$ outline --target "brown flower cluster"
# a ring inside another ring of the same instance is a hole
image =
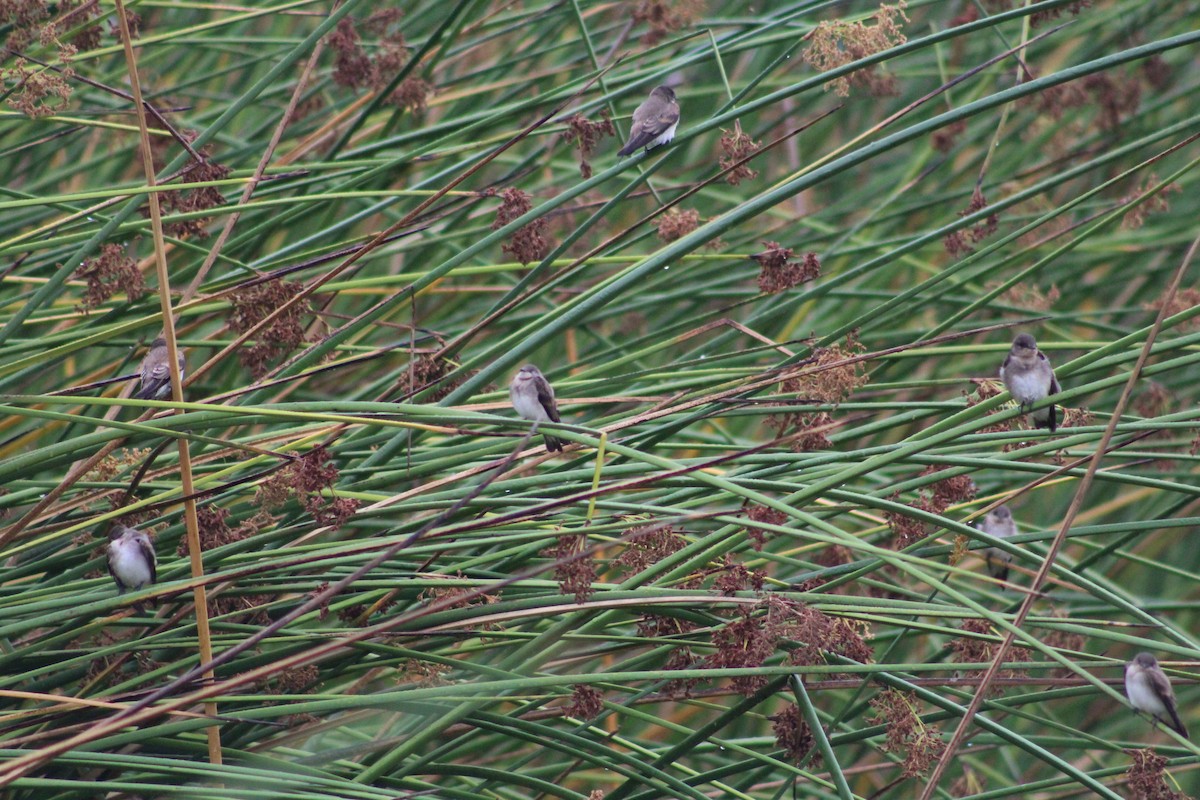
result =
[[[1167,304],[1167,316],[1176,315],[1200,305],[1200,288],[1184,288],[1178,290],[1168,305],[1166,291],[1155,301],[1146,305],[1145,309],[1157,311]],[[1190,319],[1179,326],[1181,330],[1189,331],[1200,328],[1200,315]]]
[[[578,113],[566,120],[567,129],[561,134],[563,140],[574,142],[579,152],[579,163],[581,177],[586,180],[592,176],[593,170],[587,159],[595,150],[600,140],[606,136],[612,137],[616,135],[616,130],[606,109],[601,114],[601,122],[592,122]]]
[[[926,526],[923,520],[905,513],[889,509],[884,512],[884,516],[892,532],[892,544],[894,549],[901,550],[923,539],[926,534]],[[910,508],[922,511],[933,513],[928,500],[923,497],[918,497],[914,502],[905,505]],[[900,498],[899,493],[893,493],[888,499],[894,502],[899,502]]]
[[[603,709],[603,693],[588,684],[576,684],[573,688],[571,702],[564,708],[567,715],[576,719],[588,720],[593,719],[599,715]]]
[[[907,778],[917,777],[925,772],[941,757],[946,745],[936,727],[927,725],[921,720],[917,710],[919,702],[914,694],[887,688],[869,702],[875,713],[871,720],[885,725],[887,729],[884,751],[896,754],[905,753],[905,758],[901,765],[903,776]]]
[[[287,668],[280,671],[274,680],[278,690],[286,694],[297,694],[302,693],[317,683],[319,679],[319,670],[317,666],[312,664],[303,666]]]
[[[30,118],[45,117],[59,112],[67,105],[72,94],[70,79],[74,77],[74,70],[69,66],[63,66],[57,72],[41,66],[29,63],[26,59],[18,57],[11,67],[0,68],[0,81],[9,106]],[[60,61],[67,62],[75,48],[64,44],[60,49]]]
[[[957,142],[959,136],[966,131],[966,121],[960,119],[935,131],[931,137],[931,141],[933,148],[939,152],[945,153],[951,150]]]
[[[1174,407],[1174,398],[1164,385],[1152,380],[1148,380],[1142,389],[1135,397],[1133,401],[1134,410],[1141,416],[1145,418],[1156,417],[1168,412]]]
[[[871,18],[875,24],[869,24],[865,21],[851,22],[840,20],[821,22],[810,36],[810,43],[802,59],[819,72],[831,71],[850,63],[890,49],[907,41],[900,24],[907,21],[905,0],[900,0],[894,5],[883,4]],[[894,76],[881,74],[876,66],[872,65],[835,79],[824,85],[827,91],[831,86],[839,97],[848,97],[852,86],[864,86],[872,96],[890,96],[898,93]]]
[[[378,38],[378,45],[373,57],[363,47],[355,19],[345,16],[329,36],[328,42],[334,54],[333,82],[354,89],[369,88],[374,91],[385,91],[406,65],[408,48],[403,33],[398,30],[397,24],[403,13],[399,8],[389,7],[372,14],[363,24],[365,30]],[[417,112],[424,111],[434,88],[427,80],[410,74],[391,93],[386,100],[387,104]]]
[[[425,79],[410,75],[403,80],[389,96],[387,102],[396,107],[416,113],[421,113],[427,109],[430,96],[434,93],[434,86]]]
[[[734,165],[759,151],[761,143],[755,141],[741,130],[740,124],[735,124],[735,128],[732,132],[722,129],[722,135],[720,139],[720,146],[723,154],[719,159],[720,169],[729,171],[725,174],[725,179],[730,185],[737,186],[744,180],[754,179],[759,171],[751,169],[747,164]]]
[[[659,238],[664,242],[673,242],[697,229],[700,222],[700,216],[698,211],[694,209],[680,209],[676,207],[672,207],[660,215],[656,223]]]
[[[413,659],[407,659],[403,664],[401,668],[403,683],[425,687],[431,687],[449,685],[449,680],[444,676],[450,672],[450,667],[436,662]]]
[[[639,0],[632,14],[633,23],[646,22],[650,28],[642,37],[641,42],[648,47],[657,44],[669,34],[693,25],[705,9],[705,0]]]
[[[817,348],[800,373],[781,381],[779,388],[780,394],[796,394],[801,399],[835,406],[847,399],[853,392],[867,383],[866,367],[861,360],[856,360],[866,349],[857,339],[853,331],[847,337],[844,345],[835,345],[825,348]]]
[[[356,500],[332,496],[333,486],[338,476],[338,470],[326,448],[319,445],[291,462],[262,483],[256,491],[255,502],[265,511],[278,507],[292,497],[299,499],[306,510],[318,524],[338,528],[357,511],[360,503]],[[330,498],[325,498],[325,492],[331,494]]]
[[[47,25],[48,28],[53,27],[55,39],[60,32],[83,26],[69,41],[79,52],[98,48],[101,44],[102,28],[96,24],[90,24],[101,16],[98,3],[90,0],[60,0],[59,5],[60,16],[53,22]]]
[[[1027,309],[1041,311],[1049,310],[1061,298],[1061,291],[1053,284],[1048,292],[1042,292],[1038,286],[1028,282],[1023,282],[1012,286],[1000,295],[999,299],[1008,304]],[[989,283],[987,288],[994,288],[996,283]]]
[[[478,593],[470,587],[449,585],[443,586],[434,585],[423,589],[417,597],[418,602],[424,602],[441,604],[446,603],[444,610],[470,608],[491,605],[499,602],[500,596],[483,593]],[[453,576],[432,575],[428,577],[450,580],[456,578],[461,578],[461,575]],[[476,624],[465,625],[466,629],[478,629],[483,626]]]
[[[732,596],[738,592],[750,589],[756,592],[761,592],[765,581],[765,574],[761,571],[749,568],[734,560],[730,554],[725,554],[722,563],[713,570],[717,575],[713,585],[714,589],[719,593],[725,596]]]
[[[954,653],[953,659],[954,663],[985,663],[993,661],[999,648],[999,643],[992,642],[980,637],[991,635],[990,623],[982,619],[966,619],[959,628],[967,635],[953,640],[948,645]],[[1005,660],[1014,662],[1029,661],[1033,658],[1029,649],[1013,645],[1008,650]],[[1027,673],[1023,670],[1011,669],[1001,669],[996,675],[1005,678],[1016,678],[1025,677]],[[996,695],[1002,693],[1002,687],[994,683],[990,688],[991,694]]]
[[[442,381],[443,377],[453,371],[457,366],[446,358],[429,353],[422,353],[411,361],[411,367],[406,373],[403,396],[409,397],[431,386],[437,386],[430,396],[431,401],[441,400],[470,377],[476,374],[477,370],[469,370],[451,381]]]
[[[180,190],[165,191],[161,195],[161,205],[164,213],[191,214],[204,212],[224,205],[224,198],[219,188],[211,186]],[[164,227],[169,234],[181,238],[194,237],[203,238],[208,236],[207,227],[212,221],[211,215],[192,218],[185,218],[171,221]],[[206,160],[198,163],[185,173],[185,181],[196,183],[223,180],[231,173],[230,168],[218,163]]]
[[[1118,132],[1124,119],[1136,111],[1140,103],[1142,88],[1140,82],[1134,78],[1124,75],[1114,78],[1109,73],[1094,73],[1083,78],[1082,85],[1099,108],[1097,122],[1101,130]]]
[[[1076,0],[1066,5],[1047,10],[1039,10],[1030,15],[1030,27],[1035,28],[1059,18],[1065,13],[1069,13],[1073,16],[1078,16],[1083,10],[1092,6],[1092,0]]]
[[[244,594],[233,594],[228,591],[218,593],[212,593],[208,595],[208,606],[210,617],[215,619],[223,617],[226,624],[266,625],[270,620],[264,606],[258,605],[252,597]]]
[[[228,321],[231,329],[243,335],[279,309],[284,309],[272,322],[254,335],[253,341],[238,349],[239,360],[258,379],[269,371],[269,362],[278,357],[290,353],[305,340],[304,318],[308,309],[306,302],[291,302],[303,289],[302,285],[275,278],[236,291],[230,298],[232,308]]]
[[[761,266],[758,278],[759,290],[766,294],[777,294],[815,279],[820,276],[820,260],[816,253],[808,252],[803,255],[801,261],[795,263],[791,260],[795,255],[793,250],[773,241],[763,241],[765,251],[749,256]]]
[[[793,762],[799,764],[815,746],[815,740],[811,730],[800,709],[795,704],[787,704],[781,711],[769,717],[778,747],[784,751]],[[821,758],[819,753],[814,755],[814,769],[818,768]]]
[[[546,236],[547,223],[545,219],[538,218],[518,229],[501,249],[520,263],[525,264],[543,259],[550,252],[550,243]],[[501,193],[502,203],[497,212],[497,216],[491,227],[492,230],[498,230],[532,210],[530,195],[517,188],[508,188]]]
[[[585,603],[594,592],[592,585],[596,577],[595,561],[587,550],[587,540],[585,536],[573,534],[559,535],[557,544],[545,550],[542,555],[555,560],[555,577],[563,594],[573,594],[577,603]]]
[[[1042,638],[1042,642],[1047,646],[1059,651],[1068,651],[1081,652],[1086,644],[1087,640],[1083,634],[1063,630],[1051,629]],[[1055,608],[1050,614],[1051,618],[1068,620],[1071,614],[1064,608]],[[1074,673],[1066,667],[1060,667],[1052,671],[1052,675],[1058,677],[1071,677]]]
[[[852,333],[847,336],[845,345],[817,349],[799,374],[785,379],[779,384],[779,394],[797,394],[800,402],[813,402],[835,405],[845,400],[857,389],[868,382],[865,365],[860,361],[850,361],[865,350]],[[766,424],[779,431],[781,436],[792,436],[790,448],[797,452],[808,452],[833,446],[825,433],[834,423],[832,416],[826,411],[807,412],[773,415],[767,418]]]
[[[226,520],[230,511],[214,504],[197,507],[198,532],[202,551],[206,552],[215,548],[252,537],[261,530],[274,524],[274,517],[268,513],[261,511],[241,523],[235,528],[230,528]],[[181,538],[176,551],[180,557],[187,557],[190,550],[186,536]]]
[[[968,502],[976,497],[977,487],[968,475],[959,475],[945,478],[922,487],[916,500],[906,505],[910,508],[936,515],[943,514],[952,504]],[[926,525],[921,519],[893,510],[887,510],[884,515],[893,533],[893,544],[896,550],[902,549],[924,538],[926,534]],[[930,476],[947,468],[931,466],[922,471],[921,476]],[[889,499],[895,501],[899,500],[899,494],[893,494]]]
[[[994,213],[989,215],[969,229],[954,231],[945,236],[943,242],[945,248],[950,255],[956,258],[973,252],[973,245],[994,234],[998,227],[998,216]],[[978,185],[973,192],[971,201],[965,209],[959,212],[959,217],[965,217],[987,208],[988,204]]]
[[[751,505],[746,512],[746,516],[753,522],[779,526],[785,524],[788,518],[785,513],[765,506]],[[752,546],[756,551],[761,551],[770,534],[766,531],[752,526],[746,526],[747,534]]]
[[[335,84],[356,89],[372,84],[373,65],[361,44],[359,35],[353,18],[348,16],[342,18],[328,38],[328,44],[334,53],[335,63],[334,72],[332,77]]]
[[[655,614],[644,614],[635,627],[639,635],[647,638],[678,637],[697,629],[696,624],[678,617]]]
[[[966,473],[941,479],[922,490],[930,494],[932,508],[939,514],[943,512],[953,504],[969,502],[975,498],[977,493],[977,488],[972,479]],[[931,465],[920,473],[922,477],[935,475],[950,468]]]
[[[145,281],[133,258],[129,257],[124,246],[110,243],[102,245],[99,256],[93,259],[85,259],[75,273],[76,278],[86,280],[87,287],[79,308],[86,312],[103,304],[118,291],[125,294],[129,302],[135,302],[147,293]]]
[[[630,528],[622,534],[622,538],[626,543],[621,555],[613,562],[627,575],[637,574],[670,555],[684,548],[688,542],[672,526],[650,523]]]
[[[1153,89],[1159,92],[1165,91],[1169,86],[1173,77],[1173,73],[1171,67],[1159,53],[1142,61],[1140,65],[1143,77],[1148,85]]]
[[[123,448],[103,458],[86,473],[82,479],[86,482],[106,482],[111,480],[123,471],[138,464],[147,457],[150,452],[149,448]]]
[[[775,595],[769,595],[755,607],[763,613],[757,615],[746,609],[740,610],[740,616],[713,634],[712,643],[717,650],[703,662],[710,668],[737,668],[760,667],[774,654],[781,639],[795,643],[787,663],[804,666],[825,664],[824,651],[863,663],[871,661],[872,653],[859,629],[848,620],[828,616],[816,609]],[[731,682],[733,690],[748,696],[767,685],[767,678],[756,675],[732,677]]]
[[[762,618],[753,615],[747,610],[742,610],[740,616],[712,634],[712,645],[717,649],[704,660],[704,666],[711,669],[734,668],[759,668],[775,653],[778,636],[774,630],[769,630]],[[760,675],[744,675],[731,678],[731,685],[734,690],[746,696],[752,695],[767,684],[768,678]]]
[[[1002,392],[999,381],[981,380],[976,383],[975,393],[966,395],[966,406],[970,408],[996,396]],[[978,433],[1007,432],[1012,430],[1012,420],[1005,420],[979,429]],[[999,413],[1004,409],[996,409],[988,413],[988,417]]]
[[[40,28],[43,22],[49,18],[50,12],[47,6],[46,0],[0,0],[0,23],[11,25],[15,29],[27,29]],[[7,45],[13,49],[21,49],[11,38]]]
[[[1094,124],[1102,131],[1118,131],[1124,120],[1135,112],[1139,106],[1144,83],[1157,92],[1162,91],[1161,87],[1169,78],[1169,70],[1163,63],[1163,68],[1154,67],[1144,71],[1139,75],[1121,71],[1094,73],[1074,82],[1046,88],[1035,98],[1029,98],[1024,102],[1034,104],[1039,112],[1054,120],[1060,120],[1067,110],[1091,105],[1098,109]]]
[[[1166,778],[1166,767],[1169,760],[1149,749],[1128,750],[1133,760],[1126,774],[1130,800],[1189,800],[1187,795],[1173,790]]]
[[[864,664],[872,661],[873,653],[866,641],[867,632],[865,623],[859,623],[843,617],[830,616],[819,610],[798,602],[790,601],[773,595],[768,598],[768,626],[773,625],[779,636],[796,643],[788,657],[788,663],[803,666],[818,666],[826,663],[823,653],[827,652]]]
[[[1062,407],[1063,417],[1062,421],[1059,423],[1059,427],[1066,428],[1085,427],[1093,424],[1096,416],[1085,407]]]
[[[1155,194],[1137,205],[1130,208],[1123,217],[1122,226],[1127,229],[1137,229],[1143,226],[1147,217],[1153,214],[1164,212],[1170,209],[1169,195],[1173,193],[1180,193],[1182,190],[1178,183],[1173,182],[1164,186]],[[1128,203],[1150,191],[1159,181],[1158,175],[1152,174],[1131,193],[1122,198],[1120,202],[1124,204]]]

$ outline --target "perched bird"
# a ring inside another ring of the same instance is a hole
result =
[[[668,143],[673,139],[680,116],[680,110],[673,90],[666,86],[658,86],[652,90],[649,97],[637,107],[633,114],[630,136],[625,145],[617,154],[622,157],[630,155],[638,149],[644,147],[647,151],[657,146]]]
[[[530,363],[522,366],[510,384],[510,396],[513,407],[522,418],[536,423],[545,421],[560,422],[553,389],[538,368]],[[543,434],[546,447],[551,451],[562,451],[563,447],[560,441],[548,434]]]
[[[1035,339],[1031,335],[1022,333],[1015,338],[1010,351],[999,370],[1001,379],[1013,397],[1020,405],[1023,412],[1031,405],[1051,395],[1059,393],[1061,389],[1047,356],[1038,350]],[[1034,426],[1048,428],[1053,434],[1057,424],[1055,408],[1053,404],[1033,412]]]
[[[118,593],[123,595],[126,590],[135,590],[143,588],[156,581],[156,556],[150,537],[145,533],[137,529],[118,524],[110,530],[107,552],[107,562],[108,570],[118,587]],[[140,607],[135,605],[135,609],[140,611]]]
[[[1160,721],[1172,728],[1185,738],[1189,738],[1187,730],[1178,715],[1175,697],[1167,677],[1151,654],[1144,652],[1139,654],[1125,666],[1125,687],[1128,699],[1135,710],[1147,713],[1156,721]]]
[[[1007,538],[1017,534],[1017,529],[1010,510],[1005,506],[1001,506],[992,510],[985,515],[979,526],[982,531],[994,537],[1001,538]],[[1007,581],[1010,565],[1013,560],[1012,554],[995,547],[990,547],[983,550],[989,575],[1001,581]]]
[[[161,399],[171,394],[171,384],[169,360],[169,352],[164,338],[158,337],[153,342],[140,367],[140,387],[134,397],[138,399]],[[180,380],[183,381],[185,370],[185,358],[183,352],[178,352]]]

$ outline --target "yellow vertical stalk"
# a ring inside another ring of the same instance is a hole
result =
[[[159,295],[171,377],[172,397],[175,402],[182,402],[182,381],[177,356],[178,350],[173,319],[158,192],[151,191],[148,195]],[[146,116],[134,52],[123,0],[115,0],[117,18],[120,29],[139,128],[143,166],[148,187],[152,189],[156,184]],[[203,577],[203,566],[197,519],[188,441],[181,437],[178,441],[181,486],[184,502],[186,533],[193,579]],[[193,590],[200,658],[202,663],[211,662],[213,656],[209,626],[206,590],[204,585],[198,582]],[[215,723],[206,729],[210,763],[222,763],[219,725]],[[214,701],[204,704],[206,714],[215,716],[218,710]],[[209,680],[214,676],[209,670],[203,676]]]

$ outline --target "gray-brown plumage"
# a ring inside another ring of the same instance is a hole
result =
[[[1125,686],[1128,699],[1135,710],[1147,713],[1154,719],[1162,722],[1172,728],[1185,738],[1189,738],[1188,731],[1178,716],[1176,700],[1168,678],[1151,654],[1144,652],[1139,654],[1125,666]]]
[[[982,531],[994,537],[1001,538],[1007,538],[1016,534],[1017,529],[1010,510],[1005,506],[1000,506],[987,513],[979,525]],[[1007,581],[1010,566],[1013,560],[1012,554],[995,547],[989,547],[984,550],[984,555],[988,571],[991,576],[1001,581]]]
[[[134,397],[138,399],[163,399],[171,394],[171,384],[169,360],[169,352],[164,338],[158,337],[153,341],[149,350],[143,360],[140,369],[140,387]],[[185,355],[179,350],[178,357],[180,379],[182,382],[185,372]]]
[[[536,423],[546,421],[559,422],[560,420],[553,389],[537,367],[531,364],[522,366],[510,384],[510,398],[514,408],[522,418]],[[562,451],[563,447],[559,440],[548,434],[543,434],[546,447],[551,451]]]
[[[1000,369],[1000,378],[1019,405],[1024,413],[1031,405],[1061,391],[1059,384],[1048,359],[1038,348],[1035,339],[1031,335],[1022,333],[1016,337]],[[1054,404],[1033,411],[1032,418],[1036,427],[1048,427],[1052,433],[1056,431],[1056,413]]]
[[[118,524],[110,530],[107,552],[107,568],[118,588],[118,593],[123,594],[128,590],[137,590],[156,582],[156,555],[149,535],[137,529]],[[135,609],[140,610],[140,605],[135,605]]]
[[[628,156],[643,146],[647,151],[655,147],[669,142],[673,139],[680,117],[680,110],[673,90],[666,86],[658,86],[652,90],[649,97],[634,111],[629,139],[618,153],[620,157]]]

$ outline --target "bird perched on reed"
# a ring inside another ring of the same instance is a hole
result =
[[[660,145],[668,143],[673,139],[680,117],[680,109],[673,90],[666,86],[658,86],[652,90],[649,97],[634,110],[629,138],[624,146],[617,154],[622,157],[630,155],[638,149],[644,147],[647,151]]]
[[[1033,336],[1023,333],[1016,337],[1000,369],[1000,378],[1015,400],[1020,404],[1022,412],[1027,412],[1031,405],[1062,391],[1048,358],[1038,348]],[[1048,427],[1051,432],[1055,432],[1057,424],[1055,406],[1051,404],[1033,411],[1032,418],[1036,427]]]
[[[152,584],[157,580],[157,560],[152,541],[148,535],[138,529],[118,524],[110,530],[107,551],[107,568],[118,588],[118,593],[123,594],[128,590],[137,590]],[[141,611],[140,603],[134,605],[135,610]]]
[[[1141,652],[1125,666],[1125,686],[1127,697],[1135,710],[1149,714],[1154,720],[1163,722],[1185,738],[1189,738],[1187,730],[1178,715],[1176,701],[1169,680],[1151,653]]]
[[[513,407],[522,418],[536,423],[546,421],[559,422],[560,420],[553,389],[538,368],[530,363],[522,366],[510,384],[510,397]],[[545,444],[548,450],[561,452],[563,448],[559,440],[548,434],[543,434]]]
[[[171,394],[169,351],[164,337],[158,337],[152,342],[149,350],[143,360],[140,369],[140,387],[134,397],[138,399],[163,399]],[[178,354],[178,363],[181,382],[185,374],[185,356],[181,350]]]

